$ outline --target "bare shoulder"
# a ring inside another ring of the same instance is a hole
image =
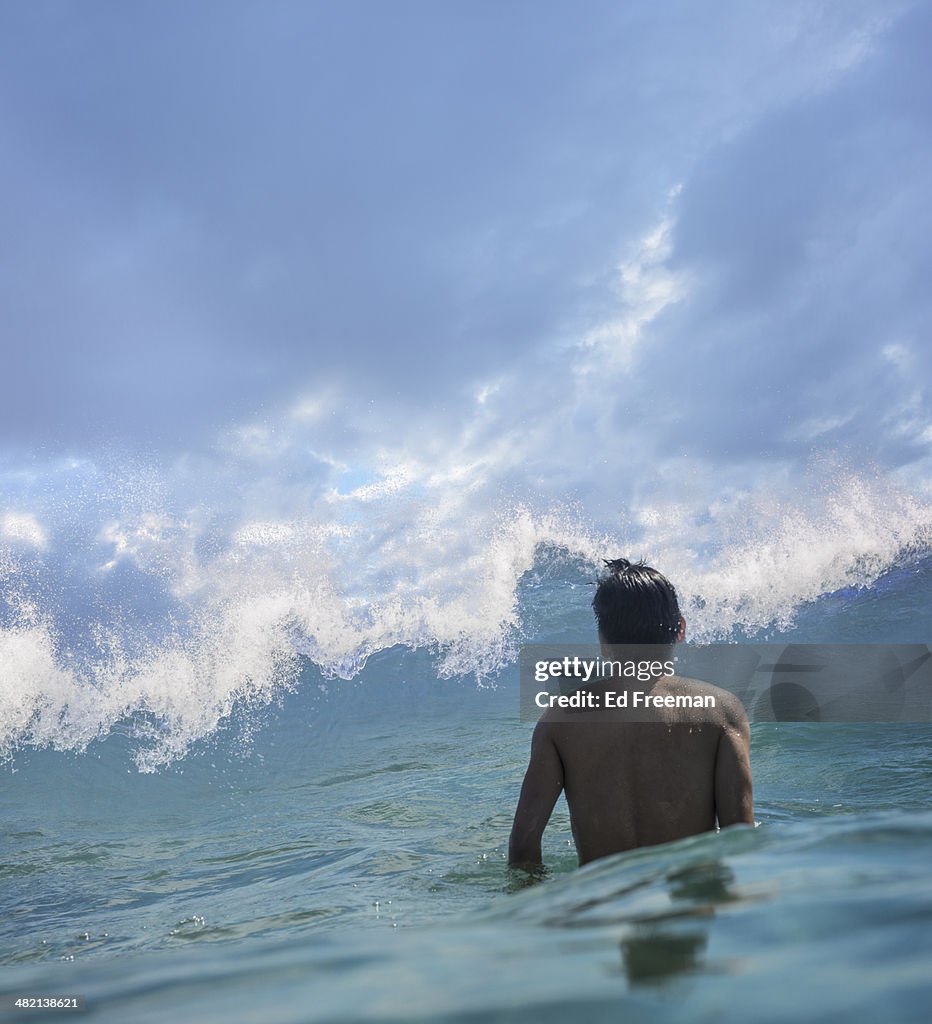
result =
[[[534,730],[532,743],[551,741],[559,731],[558,726],[566,722],[566,712],[558,708],[546,709],[538,720]]]
[[[711,697],[714,702],[707,706],[715,709],[715,718],[723,728],[735,728],[744,733],[748,728],[747,715],[743,704],[737,696],[729,691],[705,681],[677,676],[670,680],[682,688],[680,692],[697,697]]]
[[[556,752],[557,756],[562,757],[567,747],[579,734],[579,730],[582,720],[574,720],[574,716],[565,710],[557,708],[546,709],[536,723],[532,737],[531,748],[539,755],[547,756],[552,752]]]

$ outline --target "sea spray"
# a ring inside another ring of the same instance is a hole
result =
[[[238,709],[265,706],[297,684],[306,658],[332,679],[356,677],[373,654],[397,647],[432,651],[436,677],[491,681],[515,661],[519,645],[549,626],[534,580],[580,588],[571,600],[578,614],[567,627],[577,640],[590,640],[589,589],[605,556],[643,557],[659,566],[677,585],[693,639],[724,639],[789,627],[801,607],[842,587],[868,587],[892,566],[922,558],[930,550],[932,511],[928,503],[868,474],[838,473],[795,495],[761,487],[690,505],[631,505],[620,530],[595,526],[575,504],[535,510],[528,502],[501,501],[486,508],[451,491],[442,506],[401,486],[380,498],[326,503],[312,515],[228,515],[226,524],[177,500],[157,509],[146,504],[171,488],[122,489],[133,497],[122,514],[117,499],[107,500],[105,525],[93,523],[100,500],[65,510],[59,523],[50,508],[31,516],[36,529],[6,539],[1,558],[5,620],[0,635],[0,751],[8,758],[22,745],[80,750],[126,721],[134,722],[139,767],[150,771],[185,756],[194,744],[218,731]],[[79,523],[86,547],[68,547]]]

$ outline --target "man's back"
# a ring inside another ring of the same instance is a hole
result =
[[[561,789],[565,790],[580,864],[639,846],[655,845],[714,829],[716,824],[753,823],[748,724],[741,703],[732,694],[704,683],[672,677],[658,679],[649,691],[655,697],[712,695],[716,706],[707,708],[645,707],[546,712],[534,732],[531,761],[520,798],[510,848],[511,863],[538,864],[540,835]]]
[[[541,864],[541,837],[561,791],[565,788],[580,864],[639,846],[653,845],[688,836],[737,823],[753,823],[748,723],[742,704],[732,694],[702,682],[662,675],[651,677],[648,701],[635,699],[633,686],[628,693],[631,706],[618,707],[619,701],[595,700],[592,709],[547,711],[534,730],[530,763],[523,784],[509,844],[509,863],[530,868]],[[673,585],[653,567],[620,558],[605,561],[608,574],[600,580],[592,602],[603,656],[623,663],[634,653],[649,656],[631,658],[631,663],[666,665],[666,654],[685,637],[686,626]],[[617,681],[601,684],[606,696]]]

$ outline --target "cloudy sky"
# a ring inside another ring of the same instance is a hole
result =
[[[131,2],[37,0],[0,9],[0,181],[3,189],[0,468],[7,538],[41,547],[45,520],[95,505],[87,535],[118,560],[129,541],[112,522],[158,508],[208,520],[238,505],[279,520],[326,498],[317,518],[357,516],[363,504],[403,493],[451,503],[453,490],[483,501],[573,502],[604,523],[671,496],[692,500],[835,470],[882,475],[919,494],[929,489],[931,440],[929,319],[932,12],[927,4],[890,2],[483,3]]]
[[[348,0],[35,0],[0,3],[0,662],[0,710],[9,736],[80,745],[137,707],[163,714],[175,750],[212,727],[243,693],[267,694],[296,649],[348,676],[373,652],[402,644],[440,651],[439,672],[489,672],[507,661],[523,624],[515,590],[549,544],[590,561],[623,553],[650,558],[677,582],[695,637],[778,625],[821,594],[864,583],[932,547],[932,348],[929,344],[932,236],[932,6],[907,0],[603,2]],[[570,577],[566,608],[586,610]],[[530,616],[553,611],[529,599]]]

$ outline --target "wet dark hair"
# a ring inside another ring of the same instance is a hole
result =
[[[596,618],[601,639],[608,644],[671,644],[676,641],[681,616],[675,589],[661,573],[641,562],[633,563],[623,558],[604,561],[608,574],[600,580],[592,605]]]

